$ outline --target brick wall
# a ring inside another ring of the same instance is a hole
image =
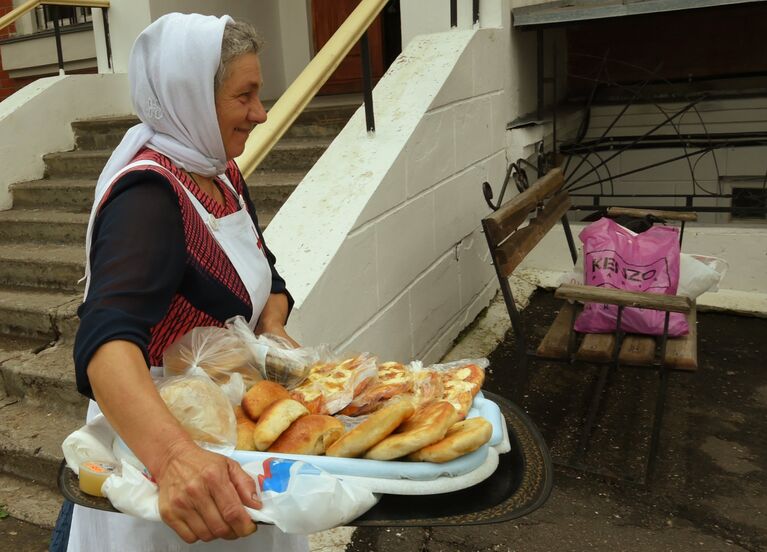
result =
[[[35,80],[36,77],[16,79],[10,77],[8,73],[2,69],[2,59],[0,55],[0,102],[27,84]],[[0,16],[5,15],[13,9],[13,0],[0,0]],[[11,36],[16,32],[15,23],[4,29],[0,30],[0,39]]]

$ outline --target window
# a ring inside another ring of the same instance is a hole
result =
[[[35,24],[38,31],[54,28],[54,19],[58,19],[60,26],[67,26],[80,24],[92,21],[91,8],[48,5],[36,7],[34,14]]]
[[[753,186],[749,187],[733,186],[732,190],[731,207],[731,219],[748,221],[753,220],[767,220],[767,188]]]

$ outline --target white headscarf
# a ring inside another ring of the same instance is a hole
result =
[[[148,26],[137,38],[130,54],[129,69],[132,103],[141,123],[129,129],[110,157],[98,179],[86,236],[86,278],[90,278],[90,254],[93,225],[100,205],[112,179],[125,167],[144,146],[149,146],[167,156],[180,168],[205,176],[213,176],[225,172],[227,160],[215,110],[214,79],[219,65],[224,27],[233,20],[228,16],[219,17],[194,14],[170,13],[159,18]]]

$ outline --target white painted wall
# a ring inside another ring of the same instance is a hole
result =
[[[45,75],[58,72],[58,60],[55,39],[52,35],[31,40],[3,44],[0,48],[3,70],[8,71],[11,78],[21,78]],[[61,38],[62,46],[62,53],[67,71],[94,67],[95,57],[94,33],[89,29],[78,32],[62,34]]]
[[[439,359],[457,335],[487,304],[497,288],[484,237],[480,232],[480,220],[488,211],[480,190],[482,181],[500,182],[506,166],[504,135],[508,100],[498,66],[508,60],[508,33],[502,29],[454,30],[414,38],[375,88],[376,134],[366,134],[362,109],[358,111],[270,224],[265,236],[278,258],[278,265],[297,301],[288,328],[307,343],[327,342],[345,349],[374,351],[387,360]]]
[[[445,31],[450,28],[450,2],[445,0],[400,0],[402,44],[403,49],[418,35]],[[480,27],[484,28],[497,27],[509,27],[505,23],[510,16],[509,0],[481,0],[480,5]],[[473,23],[472,2],[464,1],[459,1],[457,7],[457,29],[472,29]]]
[[[0,210],[12,208],[12,197],[8,190],[9,184],[42,178],[44,173],[43,153],[74,149],[74,137],[71,125],[72,120],[130,113],[130,102],[127,75],[71,75],[38,79],[0,103],[0,166],[4,168],[0,173]],[[86,90],[88,95],[88,101],[81,101]]]
[[[176,11],[187,13],[199,13],[220,16],[225,14],[252,23],[264,39],[265,46],[261,54],[262,67],[265,79],[262,94],[263,100],[271,100],[279,97],[311,59],[311,51],[308,12],[305,0],[262,0],[258,2],[247,0],[113,0],[109,12],[109,20],[114,72],[127,72],[130,50],[137,35],[150,23],[165,14]],[[101,72],[107,72],[106,53],[104,49],[97,49],[99,68]],[[103,28],[99,21],[94,21],[97,48],[103,43]]]

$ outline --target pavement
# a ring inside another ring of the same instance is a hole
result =
[[[400,552],[581,551],[672,552],[767,551],[767,371],[767,319],[714,313],[699,313],[699,371],[671,373],[656,472],[648,485],[616,479],[612,476],[643,477],[658,378],[654,371],[624,367],[610,380],[585,462],[594,471],[607,472],[611,476],[595,475],[556,465],[554,491],[545,505],[525,518],[499,525],[414,529],[357,529],[346,551],[351,552],[396,550]],[[536,362],[527,386],[521,387],[515,360],[513,336],[508,335],[490,355],[491,369],[485,387],[512,399],[529,413],[546,439],[555,462],[566,463],[572,454],[596,374],[595,367]],[[542,336],[558,305],[550,292],[537,292],[524,314],[533,333]]]
[[[420,528],[343,528],[311,536],[312,552],[428,552],[553,551],[700,552],[732,551],[767,552],[767,369],[767,319],[706,312],[699,314],[699,371],[671,373],[656,472],[648,485],[614,478],[621,475],[641,480],[648,447],[652,411],[657,389],[657,376],[653,371],[624,367],[610,379],[585,463],[603,476],[556,465],[553,494],[542,508],[523,518],[503,524],[466,527]],[[597,370],[590,366],[536,363],[526,386],[521,384],[515,361],[513,336],[507,334],[508,320],[502,301],[498,300],[464,333],[447,359],[489,355],[491,363],[485,387],[512,399],[529,413],[548,443],[555,462],[566,463],[575,445]],[[46,550],[49,532],[7,517],[0,522],[0,549],[20,552]],[[557,305],[550,292],[535,292],[524,315],[533,333],[541,335],[553,317]]]

